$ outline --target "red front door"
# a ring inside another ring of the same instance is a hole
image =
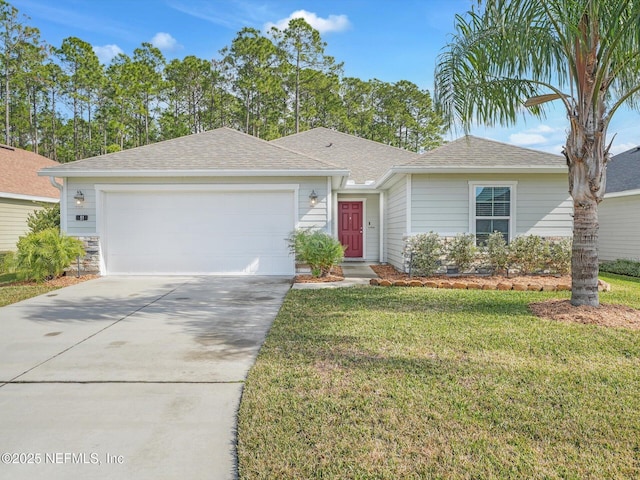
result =
[[[346,201],[338,203],[338,209],[339,213],[338,220],[338,232],[339,240],[343,245],[347,247],[345,253],[345,257],[363,258],[363,203],[358,201]]]

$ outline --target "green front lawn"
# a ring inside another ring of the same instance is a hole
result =
[[[0,274],[0,307],[4,306],[36,296],[43,294],[61,287],[49,285],[45,282],[37,284],[30,283],[32,284],[16,285],[12,283],[17,281],[16,274]]]
[[[640,478],[640,331],[555,322],[536,318],[529,313],[527,303],[562,296],[556,293],[438,290],[421,288],[357,288],[353,289],[291,290],[246,383],[239,415],[238,448],[240,478],[577,478]],[[640,309],[640,281],[605,275],[615,290],[600,297],[604,303],[624,303]]]

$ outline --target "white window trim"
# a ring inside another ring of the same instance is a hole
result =
[[[477,181],[473,180],[468,182],[469,184],[469,232],[476,236],[476,217],[475,213],[476,209],[475,200],[475,191],[476,187],[508,187],[511,189],[510,202],[509,229],[509,241],[515,238],[516,214],[517,192],[517,181]]]

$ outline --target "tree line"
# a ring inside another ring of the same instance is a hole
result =
[[[325,53],[326,44],[318,32],[302,19],[293,19],[285,29],[272,28],[267,34],[253,28],[242,28],[229,45],[220,50],[218,58],[210,60],[190,56],[167,61],[160,50],[149,43],[142,43],[131,55],[117,54],[108,65],[101,64],[91,45],[78,37],[67,37],[58,48],[42,40],[38,29],[28,24],[29,19],[6,1],[0,0],[0,46],[2,137],[5,144],[33,151],[60,162],[65,162],[116,151],[225,126],[268,140],[321,126],[414,151],[428,150],[442,143],[443,120],[434,109],[429,91],[405,80],[394,83],[343,76],[343,65]]]

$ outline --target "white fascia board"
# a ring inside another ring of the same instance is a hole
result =
[[[460,166],[451,166],[443,167],[444,166],[405,167],[401,166],[397,167],[393,167],[382,177],[378,181],[375,185],[376,188],[382,188],[394,175],[411,174],[449,174],[453,173],[466,174],[472,174],[489,173],[493,174],[508,173],[565,173],[569,170],[563,165],[558,166],[492,166],[482,167]]]
[[[617,192],[606,193],[604,196],[605,199],[609,198],[613,198],[631,196],[640,195],[640,189],[632,189],[634,190],[629,190]]]
[[[297,169],[275,170],[67,170],[51,168],[39,171],[37,175],[44,176],[53,176],[65,178],[78,177],[204,177],[234,176],[239,177],[288,176],[330,176],[343,177],[349,174],[349,170],[301,170]]]
[[[0,192],[0,198],[5,198],[17,200],[21,200],[37,202],[54,203],[58,203],[59,199],[48,197],[35,196],[31,195],[20,194],[5,192]]]

